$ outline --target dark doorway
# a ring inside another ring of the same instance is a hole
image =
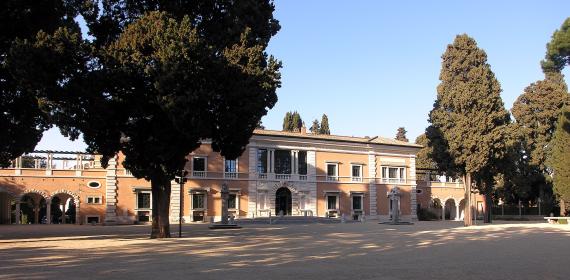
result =
[[[276,192],[275,205],[275,215],[279,215],[280,211],[283,211],[284,216],[285,215],[292,215],[292,199],[291,192],[288,188],[284,187],[280,187]]]

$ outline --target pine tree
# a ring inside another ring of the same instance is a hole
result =
[[[570,17],[565,20],[560,29],[555,31],[552,36],[551,41],[547,45],[547,51],[545,59],[541,63],[544,73],[553,72],[560,72],[565,66],[570,64]]]
[[[409,139],[407,139],[406,134],[407,132],[404,127],[399,127],[397,131],[397,133],[395,139],[399,141],[408,142],[409,142]]]
[[[439,167],[449,174],[455,173],[464,176],[465,188],[466,209],[471,209],[469,197],[471,192],[471,178],[475,180],[477,188],[486,198],[485,221],[490,222],[490,211],[492,203],[490,195],[493,191],[494,179],[507,153],[507,145],[510,141],[507,129],[510,121],[509,113],[504,107],[500,94],[501,90],[500,85],[487,62],[487,56],[485,52],[477,47],[475,40],[464,34],[456,37],[453,43],[447,46],[447,50],[442,56],[442,67],[440,75],[440,83],[437,89],[437,98],[429,115],[430,127],[425,131],[434,149],[434,155]],[[465,225],[471,225],[471,211],[465,210]]]
[[[311,127],[310,128],[311,133],[315,134],[319,134],[320,130],[320,125],[318,120],[316,118],[313,122]]]
[[[328,117],[325,113],[324,115],[323,113],[320,126],[320,134],[329,135],[331,134],[330,131]]]
[[[554,190],[560,199],[561,211],[561,215],[567,215],[568,202],[570,202],[570,123],[570,107],[566,106],[563,110],[558,119],[553,139],[551,143],[552,149],[548,162],[553,171],[553,178]]]
[[[522,147],[530,157],[529,163],[535,166],[543,173],[546,169],[545,163],[547,154],[546,150],[554,132],[556,123],[562,109],[565,105],[570,104],[570,96],[567,91],[567,87],[564,81],[563,76],[559,73],[551,73],[549,78],[533,83],[524,89],[524,93],[519,96],[513,105],[512,114],[516,121],[516,128],[521,131],[524,138],[525,147]]]
[[[301,129],[303,125],[303,123],[302,119],[300,115],[296,110],[292,115],[292,127],[291,127],[293,132],[299,132]]]

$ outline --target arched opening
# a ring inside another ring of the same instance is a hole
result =
[[[280,215],[281,213],[284,215],[292,215],[292,198],[291,191],[286,187],[282,187],[278,189],[277,188],[275,199],[275,215]]]
[[[444,218],[443,217],[443,206],[439,198],[432,198],[429,209],[432,213],[436,215],[440,219]]]
[[[454,199],[448,199],[445,203],[445,219],[448,220],[457,220],[456,207],[456,205]]]
[[[16,221],[15,220],[15,219],[13,211],[15,210],[15,203],[12,196],[9,194],[5,192],[0,192],[0,224],[10,224]]]
[[[42,195],[35,193],[28,193],[21,197],[20,204],[20,224],[32,224],[47,223],[47,205],[46,201]]]
[[[71,195],[64,193],[60,193],[53,196],[51,200],[50,211],[50,215],[51,223],[56,224],[76,224],[76,204],[74,199]]]

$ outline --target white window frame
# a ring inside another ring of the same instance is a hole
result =
[[[339,207],[340,205],[340,194],[338,193],[326,193],[325,197],[326,199],[326,211],[340,211]],[[328,201],[329,197],[336,197],[335,208],[329,208],[329,203]]]
[[[207,198],[208,200],[207,192],[203,191],[195,191],[190,193],[190,210],[193,211],[205,211],[207,208]],[[203,206],[202,208],[196,208],[194,205],[194,196],[196,196],[197,195],[201,195],[204,197]]]
[[[364,211],[364,194],[358,193],[354,193],[356,194],[351,194],[351,209],[353,212],[356,211]],[[354,206],[354,199],[355,197],[359,197],[360,199],[361,209],[355,209]]]
[[[402,183],[406,183],[407,170],[407,167],[403,166],[381,166],[381,177],[382,175],[381,182],[383,183],[398,184]],[[397,169],[397,177],[395,178],[390,178],[389,176],[390,172],[389,172],[391,168],[393,169]],[[400,176],[402,168],[404,177],[403,178]],[[384,177],[385,174],[388,177]]]
[[[207,177],[208,165],[208,160],[207,156],[193,156],[192,159],[192,177],[196,177],[201,178]],[[195,168],[194,163],[194,159],[201,159],[199,158],[204,159],[204,171],[196,171]]]
[[[240,203],[241,190],[231,190],[230,188],[229,193],[229,195],[235,195],[236,197],[236,208],[230,208],[228,204],[228,211],[236,211],[236,214],[239,215]],[[229,201],[229,197],[228,195],[228,199]]]
[[[239,177],[239,159],[237,158],[235,159],[236,165],[236,171],[234,172],[226,172],[226,162],[227,160],[224,156],[223,161],[223,165],[224,163],[223,169],[224,167],[224,178],[229,179],[238,179]]]
[[[143,190],[139,190],[136,192],[135,209],[136,210],[147,211],[151,211],[152,209],[153,199],[152,195],[152,191]],[[139,204],[138,195],[140,194],[144,194],[142,193],[146,193],[150,194],[150,208],[139,208],[138,202]]]
[[[326,162],[326,181],[339,181],[339,163],[337,162]],[[333,176],[331,176],[328,174],[329,166],[335,166],[335,175]]]
[[[86,197],[88,198],[86,199],[87,203],[87,204],[92,205],[99,205],[103,204],[102,200],[102,196],[100,195],[95,196],[91,195]],[[97,204],[95,201],[95,199],[98,199],[99,201]],[[92,202],[89,202],[89,201],[91,198]]]
[[[351,164],[351,178],[353,182],[362,182],[363,180],[363,165],[361,164]],[[354,176],[354,167],[359,167],[360,171],[360,176]]]

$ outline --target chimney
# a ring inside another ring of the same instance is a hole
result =
[[[306,135],[307,133],[307,129],[305,125],[303,123],[303,125],[300,130],[300,132],[302,135]]]

